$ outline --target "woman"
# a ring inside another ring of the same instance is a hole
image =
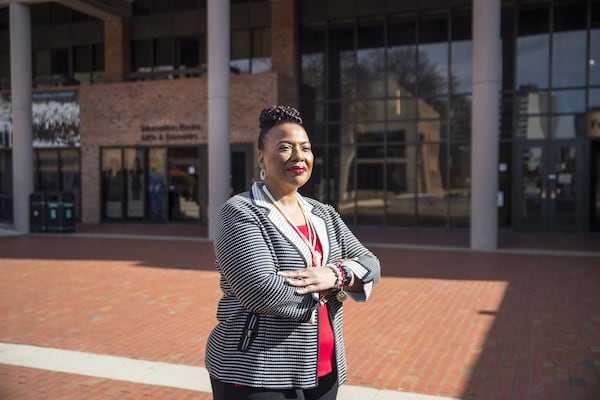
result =
[[[296,191],[310,179],[314,158],[309,139],[297,109],[285,106],[273,106],[261,112],[258,154],[262,181],[254,184],[250,191],[232,197],[221,207],[219,224],[214,241],[217,267],[221,275],[220,283],[223,294],[217,309],[218,323],[209,337],[206,352],[206,365],[210,375],[215,400],[273,399],[332,400],[336,398],[338,386],[346,381],[346,365],[342,329],[342,303],[348,295],[358,301],[366,300],[380,277],[379,260],[357,240],[334,209],[315,200],[303,197]]]

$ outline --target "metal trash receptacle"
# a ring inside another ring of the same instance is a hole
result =
[[[66,192],[61,194],[62,208],[62,219],[61,232],[75,232],[75,196],[71,193]]]
[[[29,198],[30,212],[30,232],[46,232],[46,211],[45,194],[40,192],[37,192],[30,194]]]
[[[60,193],[47,193],[45,198],[46,210],[46,232],[62,232],[63,218],[63,207]]]

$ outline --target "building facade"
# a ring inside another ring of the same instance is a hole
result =
[[[312,0],[231,1],[230,97],[231,193],[245,190],[256,177],[257,116],[263,107],[276,103],[294,104],[300,108],[316,154],[313,176],[303,193],[334,205],[349,224],[394,227],[468,228],[471,223],[473,161],[473,78],[478,59],[474,60],[473,7],[472,1]],[[99,10],[84,1],[27,4],[31,15],[34,191],[69,191],[76,195],[78,219],[84,223],[120,222],[207,223],[208,182],[207,29],[207,3],[201,0],[108,1],[112,8]],[[514,0],[500,2],[499,119],[488,124],[498,127],[497,227],[517,230],[600,231],[600,0]],[[13,222],[13,169],[9,6],[0,11],[0,222]]]

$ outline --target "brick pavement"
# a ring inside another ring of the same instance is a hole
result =
[[[600,258],[371,247],[382,261],[384,277],[367,304],[346,303],[345,327],[350,385],[468,399],[600,399]],[[220,294],[211,245],[208,241],[90,238],[67,235],[31,235],[0,237],[0,342],[26,344],[203,367],[205,339],[215,322],[214,311]],[[206,393],[0,365],[0,399],[141,399],[210,399]]]

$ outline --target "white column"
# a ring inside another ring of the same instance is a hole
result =
[[[498,188],[499,117],[499,105],[501,66],[500,22],[501,12],[500,0],[473,0],[473,87],[472,112],[471,189],[471,215],[470,248],[477,250],[492,250],[497,248],[498,224],[497,194]]]
[[[230,155],[229,132],[229,72],[230,50],[230,2],[221,0],[209,0],[207,5],[208,51],[208,239],[214,239],[218,214],[221,205],[230,197]]]
[[[32,67],[31,22],[29,6],[11,0],[9,4],[10,26],[11,85],[12,105],[12,126],[13,144],[12,151],[14,228],[20,232],[29,232],[29,196],[33,191],[32,108]]]

